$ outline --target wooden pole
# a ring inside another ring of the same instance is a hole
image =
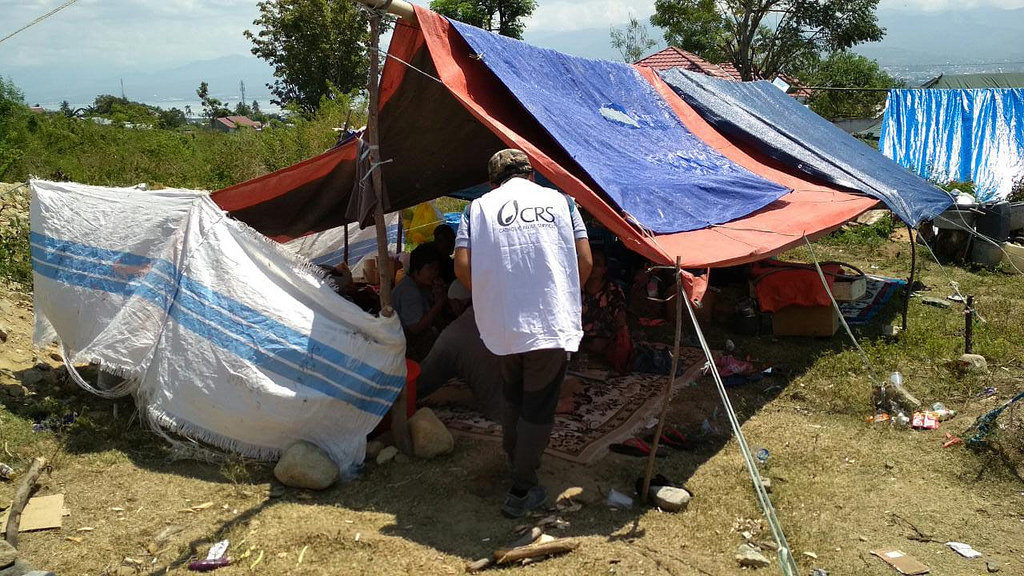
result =
[[[973,354],[973,335],[974,313],[973,307],[974,299],[973,295],[969,295],[966,297],[965,316],[965,354]]]
[[[13,498],[11,507],[6,527],[5,537],[10,546],[17,547],[17,541],[21,515],[31,495],[33,489],[46,464],[46,459],[42,457],[35,457],[32,462],[21,483],[18,487]]]
[[[495,561],[498,565],[508,564],[530,558],[539,558],[573,551],[579,547],[580,541],[575,539],[559,539],[542,544],[537,544],[516,548],[509,550],[497,550],[494,555]]]
[[[378,249],[378,269],[380,273],[380,291],[381,317],[390,318],[394,313],[391,303],[391,295],[394,268],[389,255],[386,224],[384,217],[384,199],[382,174],[380,164],[379,133],[379,87],[380,65],[379,53],[377,49],[380,40],[381,24],[381,12],[372,9],[369,17],[370,35],[368,92],[369,96],[367,126],[366,130],[370,148],[369,159],[371,166],[371,179],[376,199],[374,216]],[[391,410],[391,428],[396,447],[405,454],[412,454],[412,444],[407,423],[407,394],[404,386]]]
[[[346,224],[344,232],[344,245],[343,260],[346,265],[349,265],[349,231],[348,224]]]
[[[683,298],[687,296],[682,288],[681,273],[681,257],[677,256],[675,266],[676,298],[676,320],[675,335],[670,376],[666,383],[662,399],[662,404],[659,418],[646,467],[641,494],[641,503],[647,503],[650,485],[654,470],[655,461],[669,405],[670,405],[672,392],[675,382],[680,352]]]
[[[916,261],[916,242],[913,229],[908,223],[907,227],[910,238],[911,250],[911,265],[902,313],[902,331],[906,332],[908,324],[908,318],[909,304],[913,291],[913,287],[915,279]]]

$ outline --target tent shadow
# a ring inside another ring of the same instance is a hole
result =
[[[339,486],[318,498],[352,510],[389,514],[394,520],[379,530],[384,535],[402,538],[469,561],[486,556],[518,539],[518,528],[531,525],[550,514],[570,523],[565,529],[549,528],[548,533],[558,537],[597,536],[613,541],[638,539],[644,535],[643,508],[611,509],[604,501],[612,489],[637,499],[633,485],[643,474],[647,459],[611,453],[586,466],[547,457],[542,465],[541,480],[552,498],[569,486],[583,487],[583,495],[574,500],[584,506],[576,512],[550,511],[527,519],[509,520],[498,513],[508,485],[505,457],[498,442],[458,436],[453,454],[427,461],[413,460],[376,465],[368,463],[359,481]],[[680,392],[673,402],[667,421],[687,434],[699,435],[703,425],[710,431],[694,442],[693,451],[680,451],[663,448],[666,457],[657,459],[655,471],[682,486],[709,460],[725,448],[731,435],[720,400],[711,380],[706,378]],[[741,423],[745,421],[784,391],[791,377],[781,375],[728,392]]]

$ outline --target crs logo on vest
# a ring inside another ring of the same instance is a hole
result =
[[[556,220],[553,213],[554,207],[550,206],[545,207],[539,206],[529,206],[521,208],[517,200],[510,200],[503,205],[499,210],[497,215],[498,225],[505,227],[511,226],[517,221],[528,224],[540,222],[552,223]]]

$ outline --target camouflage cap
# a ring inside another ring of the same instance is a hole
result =
[[[492,184],[499,185],[503,183],[511,177],[518,175],[528,175],[532,173],[533,169],[528,157],[523,151],[516,149],[504,149],[494,154],[490,159],[488,163],[488,174],[489,180]]]

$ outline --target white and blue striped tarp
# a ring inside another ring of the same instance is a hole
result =
[[[295,440],[308,440],[328,451],[345,474],[363,459],[366,437],[392,405],[405,379],[405,340],[397,318],[374,318],[336,295],[311,266],[226,215],[204,193],[185,190],[144,191],[33,181],[31,241],[35,283],[36,341],[40,346],[56,340],[63,346],[68,364],[94,362],[126,380],[113,391],[94,388],[75,375],[76,382],[104,395],[135,393],[142,413],[160,429],[250,457],[272,459]]]

